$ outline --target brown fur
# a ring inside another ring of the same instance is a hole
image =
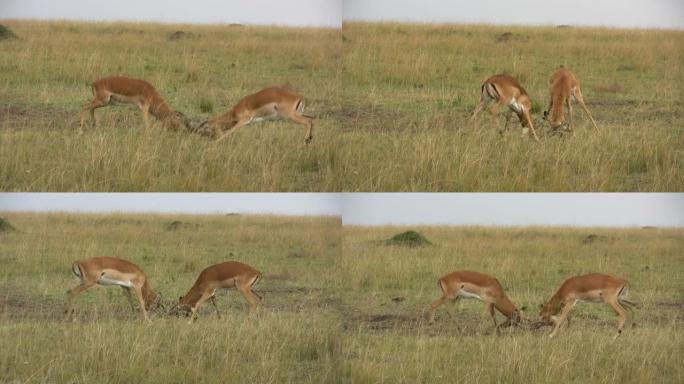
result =
[[[544,115],[547,119],[549,111],[552,115],[550,120],[551,128],[555,130],[563,126],[564,122],[564,105],[568,110],[568,129],[572,131],[572,100],[575,99],[581,106],[590,119],[596,131],[598,131],[596,124],[584,101],[580,86],[580,83],[576,76],[568,69],[561,66],[550,78],[550,99],[548,108]]]
[[[480,102],[477,106],[470,119],[471,123],[481,110],[489,104],[494,104],[490,109],[491,114],[496,114],[503,108],[511,109],[517,115],[523,128],[529,128],[531,131],[535,140],[539,142],[532,120],[530,112],[532,105],[530,97],[515,77],[503,74],[498,74],[489,78],[483,82]],[[514,99],[522,108],[517,111],[513,104]],[[508,123],[507,117],[505,129],[507,129]]]
[[[626,299],[628,284],[625,279],[603,274],[594,273],[585,275],[568,278],[546,304],[542,308],[539,315],[542,322],[554,325],[554,329],[550,335],[552,337],[557,333],[561,325],[568,317],[571,311],[579,300],[593,302],[602,302],[610,305],[620,318],[618,324],[618,334],[621,333],[626,319],[626,312],[620,304],[635,305]],[[555,320],[555,315],[560,314],[559,318]]]
[[[149,124],[148,115],[152,115],[166,125],[172,126],[175,130],[181,123],[188,127],[188,125],[181,114],[171,109],[158,92],[150,83],[144,80],[137,79],[121,76],[110,76],[94,81],[91,85],[94,98],[91,102],[85,104],[82,111],[81,122],[81,132],[85,121],[86,112],[89,112],[93,126],[97,125],[94,113],[95,109],[107,106],[114,102],[124,103],[137,105],[143,113],[144,120],[146,128],[149,128]]]
[[[220,317],[215,301],[215,292],[217,289],[238,288],[250,305],[250,313],[255,311],[260,299],[251,289],[261,277],[261,273],[249,265],[235,261],[228,261],[219,264],[213,265],[204,269],[200,274],[192,287],[185,296],[180,298],[177,308],[182,311],[191,313],[190,323],[194,320],[197,315],[197,310],[206,300],[211,299],[219,317]]]
[[[250,123],[256,119],[271,119],[284,118],[303,125],[307,127],[305,142],[309,143],[313,138],[313,118],[302,114],[302,96],[288,89],[277,87],[269,87],[241,99],[229,112],[205,121],[200,125],[200,129],[207,128],[213,132],[218,141],[223,140],[239,128]]]
[[[485,304],[485,308],[492,318],[496,328],[497,325],[494,308],[504,315],[508,320],[501,325],[514,323],[518,323],[522,321],[522,313],[510,300],[504,292],[503,288],[498,280],[492,276],[478,272],[468,271],[456,271],[439,279],[438,283],[442,291],[442,296],[431,304],[428,311],[428,318],[429,322],[433,322],[436,308],[449,301],[455,301],[459,299],[459,290],[463,289],[469,293],[479,296]]]
[[[143,270],[133,263],[124,259],[102,256],[104,257],[96,257],[80,260],[73,263],[72,270],[80,279],[81,283],[67,292],[69,305],[69,311],[71,311],[73,301],[80,293],[93,286],[99,284],[99,279],[103,276],[114,279],[130,281],[133,285],[133,289],[139,302],[143,316],[147,320],[149,320],[147,310],[151,309],[153,305],[158,303],[159,296],[151,286],[147,277]],[[129,288],[121,286],[133,309],[134,306]]]

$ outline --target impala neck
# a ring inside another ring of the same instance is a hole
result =
[[[156,292],[146,280],[142,290],[143,296],[145,303],[146,309],[149,309],[152,303],[154,303],[157,298],[158,294]]]
[[[503,314],[510,319],[516,319],[519,315],[519,311],[516,307],[505,295],[502,299],[495,303],[495,307]]]

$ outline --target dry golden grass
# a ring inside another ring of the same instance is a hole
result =
[[[458,227],[413,227],[428,238],[432,246],[413,248],[384,245],[381,241],[407,229],[399,227],[349,227],[344,230],[342,277],[345,374],[355,383],[475,382],[536,383],[645,383],[682,381],[684,374],[679,357],[684,350],[684,302],[681,297],[684,290],[684,234],[681,229],[514,228]],[[463,269],[481,271],[498,277],[513,302],[524,309],[526,317],[536,319],[539,304],[548,299],[567,277],[592,272],[603,272],[627,278],[631,285],[630,296],[643,306],[631,313],[624,334],[615,340],[617,318],[608,306],[581,303],[575,308],[571,328],[563,329],[555,339],[549,339],[549,327],[534,331],[516,328],[507,329],[497,336],[482,303],[475,300],[462,300],[454,306],[444,305],[438,309],[436,324],[425,323],[425,312],[429,304],[441,295],[436,279],[450,272]],[[583,242],[590,233],[598,235],[592,243]]]
[[[332,382],[339,376],[340,320],[334,304],[336,278],[330,266],[340,259],[340,219],[332,217],[208,216],[174,215],[91,215],[3,213],[18,231],[0,233],[0,340],[0,382],[44,383],[145,382],[210,382],[311,383]],[[154,315],[151,324],[144,324],[138,311],[133,313],[117,287],[98,287],[85,291],[75,303],[76,317],[72,322],[65,316],[66,290],[78,284],[70,269],[72,261],[95,255],[110,255],[131,259],[145,270],[153,286],[168,300],[184,294],[204,267],[224,260],[241,260],[259,269],[264,275],[254,290],[265,298],[253,317],[247,317],[248,304],[236,290],[217,296],[223,319],[217,319],[210,305],[201,308],[199,318],[192,326],[184,319]],[[187,223],[174,230],[166,229],[175,219]]]
[[[4,21],[20,38],[3,41],[0,61],[0,190],[20,191],[328,191],[341,189],[336,180],[335,158],[342,139],[333,112],[337,107],[341,43],[339,30],[325,29],[144,24]],[[297,124],[282,122],[259,123],[244,128],[230,140],[216,144],[198,135],[164,131],[159,123],[151,132],[145,132],[141,112],[133,106],[111,107],[96,110],[101,127],[77,136],[81,106],[93,97],[86,83],[111,74],[122,74],[150,81],[171,106],[187,114],[195,123],[228,110],[242,97],[270,85],[290,86],[305,95],[306,113],[317,116],[313,145],[304,145],[305,128]],[[176,30],[186,32],[178,40],[169,39]]]
[[[684,131],[680,84],[684,82],[682,67],[684,34],[680,31],[632,30],[581,28],[569,29],[495,26],[421,25],[386,23],[346,23],[343,28],[343,107],[345,142],[338,161],[342,169],[342,184],[347,191],[681,191],[684,184]],[[504,127],[504,115],[494,118],[485,114],[472,125],[466,123],[479,100],[481,81],[494,74],[504,72],[518,77],[533,99],[533,115],[540,117],[548,102],[548,78],[561,64],[574,71],[581,80],[584,95],[602,133],[595,136],[588,119],[575,107],[576,137],[544,137],[542,146],[519,138],[521,128],[517,127],[502,135],[497,132]],[[500,41],[506,31],[513,35]]]

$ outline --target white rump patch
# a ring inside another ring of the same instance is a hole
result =
[[[509,102],[509,107],[515,112],[518,114],[520,114],[523,112],[524,108],[515,98],[512,98],[510,104]]]

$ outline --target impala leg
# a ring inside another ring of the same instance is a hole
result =
[[[438,307],[449,301],[449,299],[447,296],[443,295],[443,296],[431,303],[431,304],[428,311],[428,323],[432,324],[434,321],[435,312]]]
[[[250,306],[250,309],[249,314],[253,313],[256,309],[260,301],[259,297],[252,292],[251,290],[251,286],[246,284],[242,284],[238,288],[248,302]]]
[[[506,112],[506,116],[505,125],[503,131],[500,131],[500,133],[506,132],[508,129],[508,128],[510,121],[512,113],[510,110]]]
[[[476,107],[470,119],[469,118],[469,123],[472,123],[475,118],[482,110],[485,106],[485,101],[483,100],[481,100]]]
[[[306,126],[307,130],[305,138],[305,143],[308,144],[312,141],[313,137],[312,130],[313,132],[313,119],[303,116],[299,114],[293,114],[287,117],[293,121]]]
[[[231,127],[225,132],[217,139],[216,138],[216,142],[222,141],[223,140],[233,133],[239,128],[245,125],[249,124],[250,120],[243,119]]]
[[[497,323],[495,314],[495,310],[494,304],[490,302],[486,302],[485,305],[485,311],[488,312],[492,319],[494,324],[494,327],[497,327]]]
[[[216,300],[215,295],[212,295],[210,298],[210,300],[212,304],[216,311],[217,315],[218,318],[221,319],[220,313],[216,303]]]
[[[572,127],[573,113],[572,102],[571,97],[568,97],[567,101],[568,117],[568,130],[572,132],[573,136],[575,136],[575,132],[573,128]]]
[[[619,317],[618,326],[618,332],[616,336],[614,337],[618,337],[622,332],[624,325],[626,321],[626,310],[620,305],[618,300],[617,298],[613,298],[606,302],[613,308],[613,309]]]
[[[192,323],[197,317],[197,312],[199,308],[202,304],[213,296],[215,292],[211,291],[207,290],[209,291],[205,291],[192,309],[190,317],[188,324],[192,324]]]
[[[540,143],[540,141],[536,133],[530,114],[528,110],[524,110],[523,113],[524,113],[524,117],[536,142]]]
[[[145,127],[146,132],[147,131],[150,129],[150,125],[149,110],[150,106],[148,105],[141,105],[140,108],[143,114],[143,119]]]
[[[93,281],[82,281],[79,285],[67,291],[67,300],[68,300],[66,313],[69,314],[73,313],[73,302],[76,298],[80,294],[87,289],[95,285],[97,283]]]
[[[593,118],[584,101],[583,96],[580,89],[578,88],[575,93],[575,97],[578,102],[591,121],[595,131],[599,133],[599,130]]]
[[[83,133],[83,127],[85,120],[85,114],[87,110],[90,116],[91,124],[93,128],[97,126],[97,122],[95,116],[95,109],[107,106],[109,103],[109,99],[96,98],[89,103],[85,104],[81,115],[80,132]]]
[[[130,290],[130,288],[124,287],[122,285],[122,291],[124,295],[129,303],[132,311],[135,311],[135,304],[134,299]]]
[[[549,337],[552,338],[554,337],[565,320],[577,302],[576,300],[571,303],[566,302],[557,320],[554,320],[555,325],[553,330]]]
[[[143,297],[142,291],[142,287],[140,284],[136,284],[135,286],[134,284],[134,290],[139,303],[144,320],[148,322],[151,322],[150,318],[149,318]]]

